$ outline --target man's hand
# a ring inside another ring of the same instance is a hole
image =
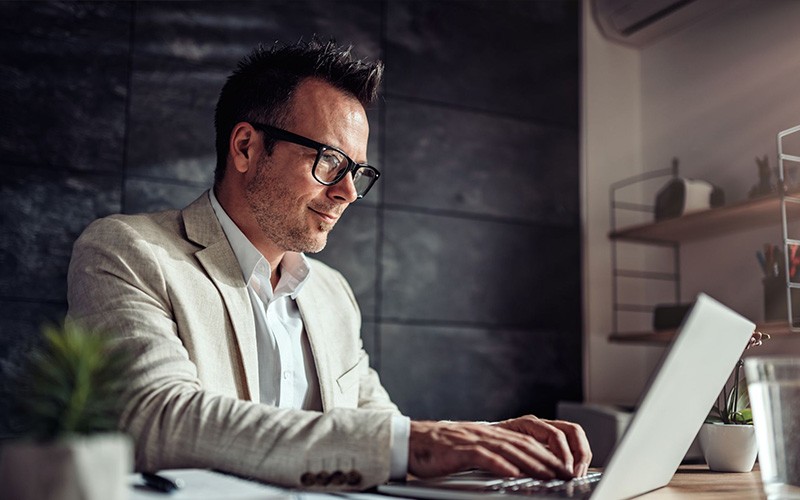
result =
[[[581,477],[586,475],[591,461],[592,455],[590,447],[584,431],[579,425],[564,421],[540,419],[531,415],[499,422],[493,425],[530,436],[540,442],[545,444],[550,451],[557,456],[574,477]]]
[[[585,473],[586,467],[575,468],[576,462],[568,446],[565,451],[562,445],[572,441],[579,445],[579,463],[588,465],[591,455],[585,436],[579,426],[562,422],[543,421],[532,417],[523,417],[491,425],[465,422],[433,422],[411,421],[409,446],[409,473],[419,477],[427,477],[447,474],[474,468],[479,468],[501,476],[530,476],[545,479],[559,478],[568,479],[576,476],[574,470]]]

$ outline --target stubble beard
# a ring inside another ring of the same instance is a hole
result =
[[[260,229],[269,240],[278,247],[285,251],[309,253],[317,253],[325,248],[327,241],[327,235],[335,224],[320,222],[317,227],[319,234],[313,234],[309,226],[304,212],[297,213],[293,210],[295,203],[291,193],[280,185],[280,180],[269,175],[274,168],[266,157],[259,162],[257,175],[248,183],[245,193],[246,200]],[[301,210],[309,210],[306,206]]]

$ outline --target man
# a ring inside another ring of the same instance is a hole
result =
[[[135,438],[137,470],[183,467],[213,468],[288,486],[364,488],[407,475],[432,476],[478,467],[503,475],[532,475],[546,478],[582,476],[592,458],[584,433],[577,425],[528,416],[499,423],[413,422],[400,414],[370,367],[360,339],[360,313],[349,285],[339,273],[303,254],[322,250],[328,234],[348,205],[366,194],[380,174],[367,163],[368,124],[363,106],[375,99],[382,73],[382,64],[355,60],[348,50],[314,41],[266,50],[258,49],[240,63],[222,90],[216,110],[217,162],[214,188],[181,211],[104,218],[90,225],[75,244],[69,275],[69,316],[93,329],[108,333],[136,356],[120,426]]]

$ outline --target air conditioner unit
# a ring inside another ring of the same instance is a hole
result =
[[[591,0],[593,16],[601,32],[610,39],[629,45],[640,47],[680,30],[704,17],[730,5],[731,0]]]

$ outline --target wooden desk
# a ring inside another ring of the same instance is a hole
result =
[[[686,465],[680,467],[668,486],[636,498],[651,500],[674,499],[711,499],[728,500],[732,499],[741,500],[761,500],[766,498],[763,490],[758,466],[750,473],[723,473],[710,471],[706,465]]]

